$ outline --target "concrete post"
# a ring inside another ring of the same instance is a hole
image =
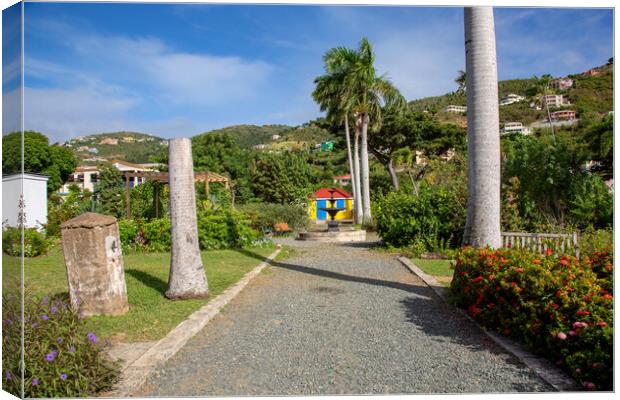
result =
[[[191,139],[182,138],[169,140],[169,182],[170,204],[172,251],[170,271],[168,286],[165,296],[170,299],[182,299],[206,297],[208,293],[207,279],[202,262],[199,248],[196,211],[194,177],[191,143]]]
[[[62,245],[67,271],[70,298],[73,306],[81,316],[102,315],[123,315],[129,310],[118,226],[115,217],[88,212],[61,224]]]

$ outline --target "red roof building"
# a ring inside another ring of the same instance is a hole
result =
[[[351,199],[354,197],[350,193],[345,190],[338,188],[321,188],[313,193],[312,198],[315,199],[327,199],[331,198],[330,189],[334,191],[334,199]]]

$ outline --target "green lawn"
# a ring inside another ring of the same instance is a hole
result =
[[[206,271],[210,292],[209,298],[197,300],[171,301],[162,296],[167,286],[170,257],[170,253],[136,253],[124,255],[125,276],[127,287],[130,311],[122,316],[101,316],[91,317],[86,320],[87,327],[98,335],[111,340],[127,342],[157,340],[164,336],[181,321],[233,284],[262,261],[261,257],[267,256],[274,251],[274,247],[243,250],[222,250],[201,252]],[[68,296],[66,270],[61,249],[55,248],[48,255],[25,260],[25,276],[27,292],[40,296]],[[6,289],[12,278],[19,277],[19,259],[3,255],[3,285]]]
[[[426,273],[433,276],[442,284],[446,286],[449,285],[454,271],[451,267],[452,260],[436,259],[428,259],[412,258],[413,263],[416,265]]]

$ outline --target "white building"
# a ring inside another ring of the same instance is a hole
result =
[[[278,140],[282,137],[280,135],[276,134],[275,134],[271,136],[271,139],[274,141]]]
[[[556,89],[563,90],[571,88],[573,85],[573,80],[570,78],[557,78],[559,79],[554,79],[551,83],[551,87],[555,88]]]
[[[67,194],[69,191],[69,186],[76,185],[82,190],[88,190],[92,192],[96,183],[97,183],[99,174],[99,166],[80,166],[69,176],[69,180],[59,189],[60,194]],[[153,163],[141,164],[136,164],[120,160],[111,160],[112,166],[119,170],[121,172],[133,172],[156,171],[160,164]],[[130,187],[144,183],[146,179],[139,177],[130,177]]]
[[[452,105],[448,105],[445,109],[445,112],[454,113],[464,113],[467,111],[467,107],[465,106]]]
[[[553,94],[551,95],[547,95],[542,97],[541,100],[543,100],[543,105],[546,103],[549,107],[553,107],[558,108],[564,105],[570,105],[570,103],[563,95],[559,94]]]
[[[499,104],[500,106],[507,105],[519,102],[525,100],[525,98],[526,97],[512,93],[506,96],[500,100]]]
[[[26,173],[25,174],[17,173],[19,174],[5,175],[2,179],[2,221],[3,225],[15,227],[19,225],[20,215],[23,215],[24,227],[42,229],[43,225],[47,223],[47,183],[48,177],[42,175]],[[20,207],[21,202],[24,208]]]
[[[502,134],[518,133],[526,135],[528,135],[530,132],[529,128],[525,127],[521,122],[505,122],[504,127],[501,131]]]

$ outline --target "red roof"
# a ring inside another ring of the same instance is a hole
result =
[[[351,175],[349,174],[346,175],[336,176],[335,175],[334,179],[351,179]]]
[[[331,198],[330,190],[334,190],[334,198],[340,199],[344,198],[349,199],[353,198],[353,196],[345,190],[338,188],[322,188],[313,193],[312,197],[319,199],[326,199]]]

